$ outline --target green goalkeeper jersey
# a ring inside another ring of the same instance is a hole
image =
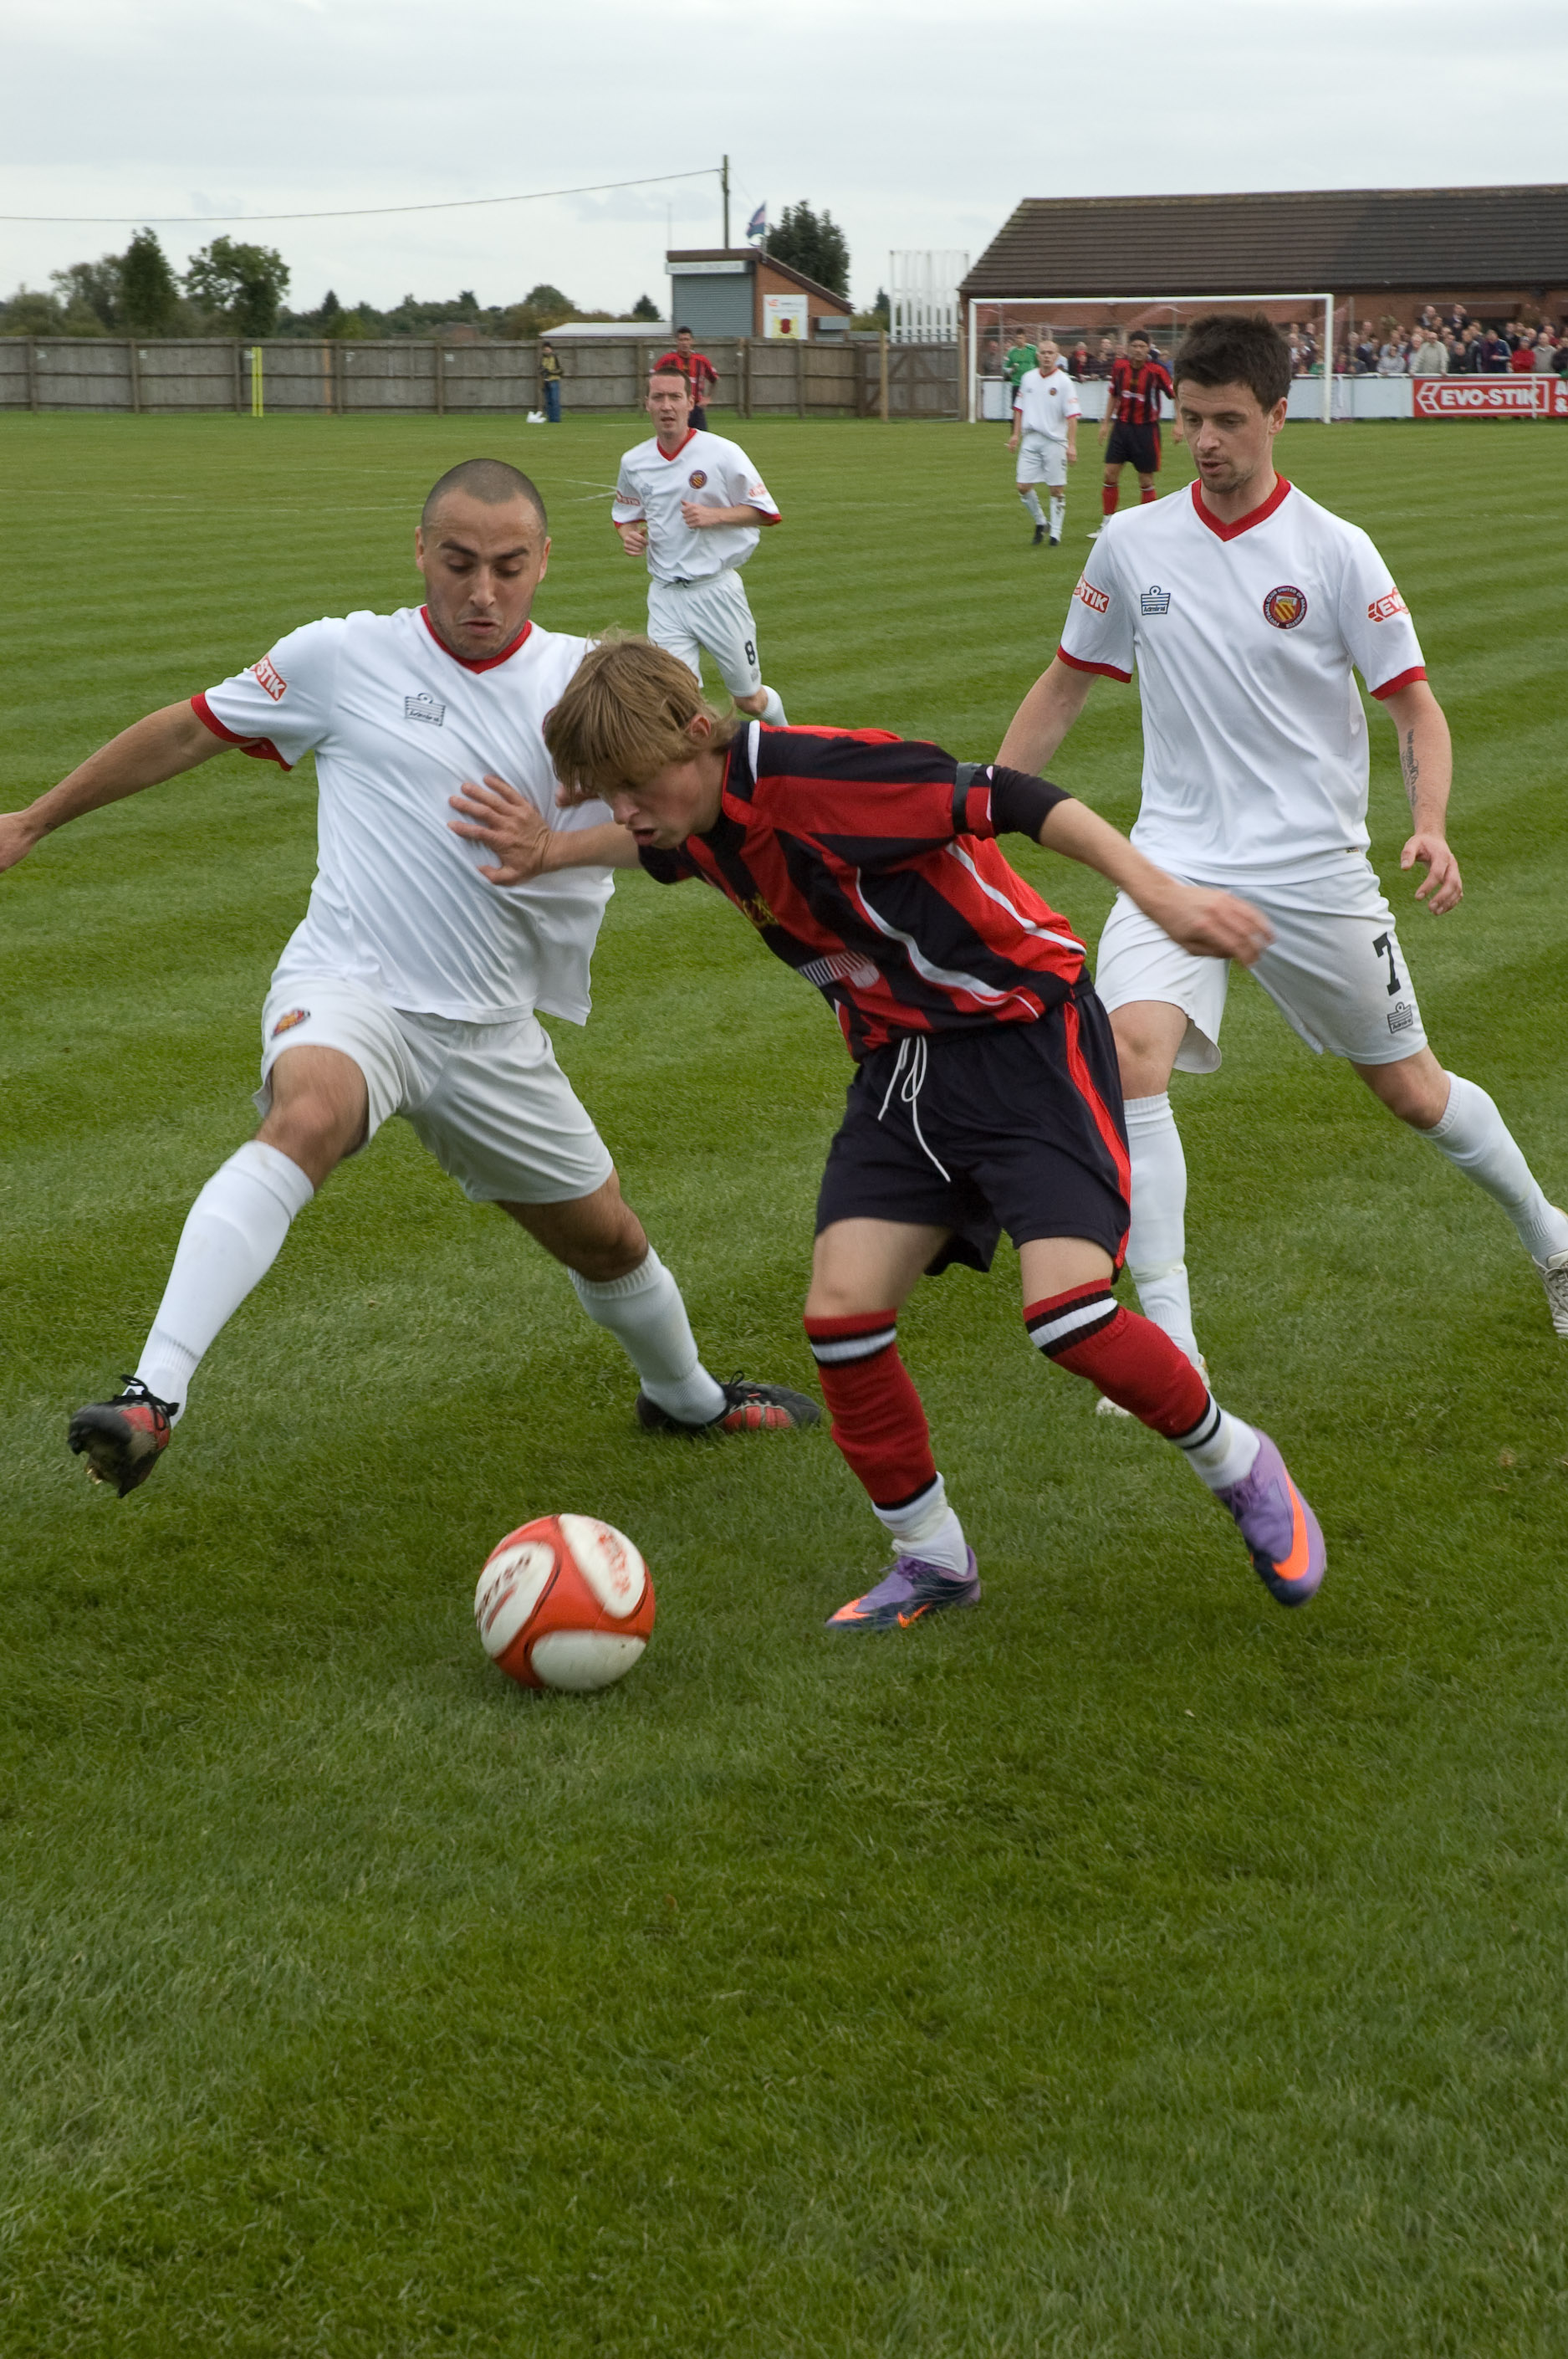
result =
[[[1015,389],[1028,371],[1037,366],[1037,349],[1033,344],[1019,343],[1010,348],[1004,362],[1004,374],[1008,381]]]

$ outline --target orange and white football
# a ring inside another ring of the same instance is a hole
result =
[[[491,1554],[481,1574],[475,1598],[475,1621],[488,1654],[509,1677],[524,1686],[584,1692],[607,1687],[625,1676],[644,1651],[656,1613],[654,1588],[645,1562],[633,1544],[614,1527],[593,1517],[567,1514],[536,1518],[507,1535]]]

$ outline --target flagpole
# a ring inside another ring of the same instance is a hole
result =
[[[730,238],[730,189],[729,155],[725,154],[722,159],[721,178],[722,198],[723,249],[729,250]]]

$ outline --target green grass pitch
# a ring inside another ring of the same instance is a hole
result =
[[[1568,1356],[1506,1221],[1237,983],[1219,1076],[1180,1082],[1198,1319],[1222,1398],[1273,1430],[1324,1516],[1331,1575],[1308,1613],[1281,1614],[1176,1456],[1038,1362],[1022,1337],[1013,1259],[922,1288],[903,1333],[988,1582],[983,1610],[885,1644],[829,1641],[820,1624],[879,1558],[875,1528],[826,1435],[662,1446],[633,1430],[626,1366],[527,1241],[466,1202],[396,1123],[329,1186],[203,1368],[191,1412],[154,1483],[124,1505],[91,1489],[63,1448],[66,1415],[133,1365],[191,1196],[249,1131],[261,993],[312,874],[313,779],[232,757],[54,837],[1,885],[0,2352],[393,2359],[430,2353],[797,2359],[1178,2359],[1560,2354],[1568,2349]],[[0,421],[9,602],[4,802],[17,806],[138,712],[211,683],[310,616],[410,601],[414,510],[438,471],[486,448],[536,470],[557,536],[539,619],[572,630],[642,619],[642,577],[611,542],[602,502],[635,422],[10,419]],[[1374,834],[1438,1053],[1494,1093],[1551,1189],[1568,1191],[1563,608],[1568,434],[1487,425],[1290,429],[1283,471],[1375,534],[1411,601],[1459,747],[1454,831],[1469,898],[1437,924],[1409,908],[1390,728],[1375,722]],[[555,1035],[719,1370],[811,1381],[799,1323],[816,1180],[849,1071],[826,1013],[714,896],[622,883],[600,947],[593,1022]],[[892,726],[983,758],[1053,646],[1095,506],[1093,462],[1076,472],[1065,549],[1032,550],[998,429],[758,421],[741,430],[786,513],[748,571],[766,669],[795,718]],[[562,1506],[610,1516],[654,1564],[660,1621],[645,1663],[603,1699],[523,1698],[485,1662],[470,1619],[478,1565],[511,1525]],[[1102,682],[1056,773],[1123,825],[1136,808],[1136,696]],[[1086,926],[1107,906],[1097,880],[1027,852],[1022,864]]]

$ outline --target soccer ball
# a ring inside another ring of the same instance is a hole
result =
[[[594,1518],[568,1514],[538,1518],[508,1534],[492,1552],[480,1576],[474,1607],[477,1628],[489,1655],[509,1677],[524,1686],[586,1692],[609,1686],[626,1675],[643,1653],[654,1624],[656,1604],[651,1576],[636,1547],[614,1527]]]

